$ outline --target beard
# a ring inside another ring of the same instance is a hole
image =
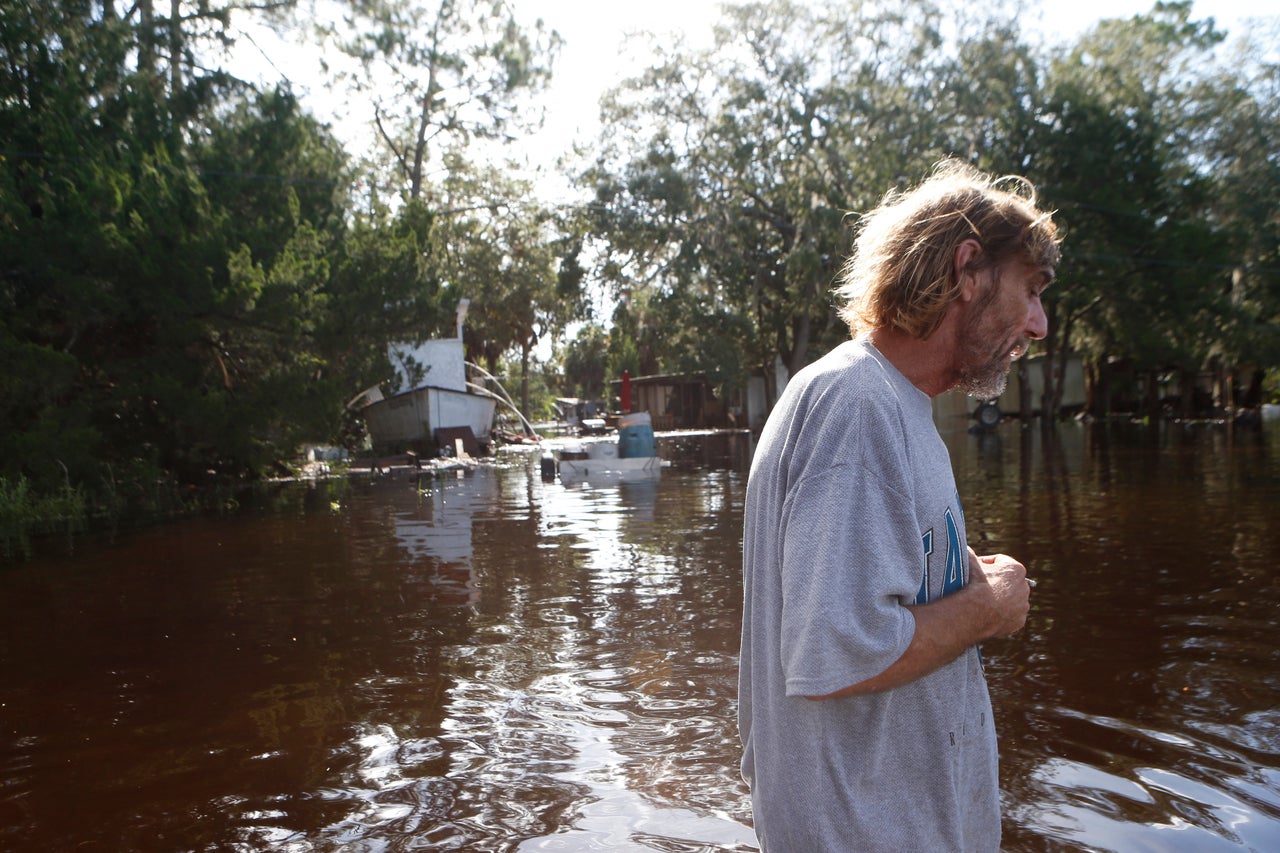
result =
[[[978,330],[967,330],[962,341],[958,387],[970,396],[983,400],[998,398],[1007,388],[1008,374],[1013,362],[1028,351],[1030,340],[1021,336],[993,351],[987,343],[991,336]]]
[[[1030,340],[1019,327],[1011,326],[1010,320],[1019,321],[1020,317],[1012,317],[999,299],[1002,285],[995,275],[969,311],[968,318],[959,336],[958,369],[956,386],[970,396],[983,400],[996,399],[1007,389],[1009,371],[1013,362],[1029,351]],[[1010,335],[1010,328],[1019,329]]]
[[[961,371],[958,387],[970,396],[982,400],[994,399],[1002,395],[1007,387],[1009,369],[1013,360],[1008,353],[974,368],[967,368]]]

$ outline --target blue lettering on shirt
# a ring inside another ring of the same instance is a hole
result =
[[[931,529],[922,535],[923,555],[922,583],[915,600],[915,604],[923,604],[929,601],[929,562],[933,549],[933,530]]]
[[[945,551],[946,564],[942,594],[944,597],[963,588],[967,583],[967,550],[962,546],[959,527],[956,521],[952,509],[948,508],[945,513],[947,543]],[[930,584],[930,562],[934,549],[934,532],[931,528],[922,535],[923,556],[922,579],[914,604],[924,604],[930,600],[929,590]]]
[[[948,541],[947,556],[946,579],[943,590],[943,597],[963,588],[966,582],[965,571],[967,564],[965,557],[968,553],[961,547],[959,528],[950,509],[945,514]]]

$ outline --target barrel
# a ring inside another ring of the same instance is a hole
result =
[[[632,458],[651,457],[656,455],[656,443],[649,413],[644,411],[626,415],[619,419],[618,424],[619,437],[618,442],[619,458]]]

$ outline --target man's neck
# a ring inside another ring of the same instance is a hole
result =
[[[951,355],[955,349],[948,341],[948,336],[952,334],[949,323],[945,323],[926,340],[917,339],[899,330],[888,328],[875,329],[858,336],[868,341],[916,387],[931,398],[955,387],[957,382]]]

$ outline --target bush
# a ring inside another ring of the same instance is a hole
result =
[[[85,521],[87,514],[87,503],[83,493],[80,489],[65,485],[50,494],[41,494],[34,491],[25,476],[14,480],[0,478],[0,533],[16,534],[48,529],[65,524],[80,525]]]
[[[1262,402],[1269,404],[1280,404],[1280,369],[1273,368],[1266,371],[1263,379],[1262,396]]]

